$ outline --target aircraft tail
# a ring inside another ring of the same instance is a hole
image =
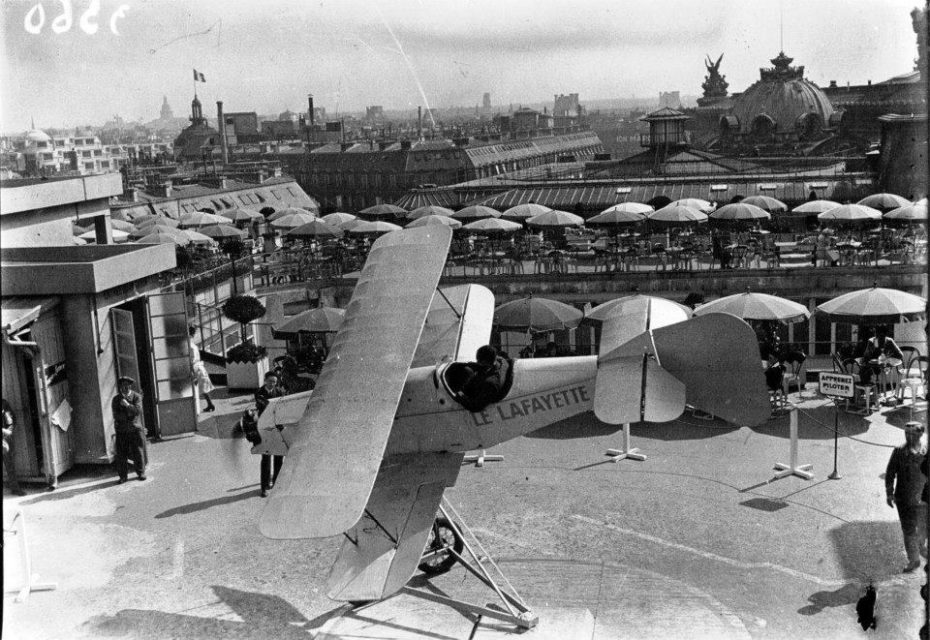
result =
[[[659,422],[673,420],[683,412],[686,404],[739,425],[755,425],[764,422],[771,414],[755,333],[743,320],[727,314],[710,314],[705,316],[643,332],[630,339],[618,344],[625,320],[621,317],[607,321],[604,328],[595,389],[594,411],[600,420],[613,424],[646,421]]]

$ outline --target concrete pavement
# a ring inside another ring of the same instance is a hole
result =
[[[494,448],[505,460],[465,469],[447,496],[541,621],[527,638],[914,638],[924,618],[918,590],[924,573],[900,574],[905,561],[896,512],[885,505],[882,476],[891,447],[903,441],[902,425],[910,418],[910,407],[887,408],[867,418],[841,413],[838,457],[841,480],[826,479],[833,467],[833,406],[807,390],[801,397],[799,463],[813,463],[814,479],[772,479],[774,462],[788,462],[788,417],[783,415],[758,428],[739,428],[687,414],[669,425],[633,425],[633,444],[649,456],[646,461],[609,462],[603,452],[620,445],[621,432],[586,414]],[[55,591],[33,593],[24,603],[4,597],[3,637],[8,639],[97,638],[494,638],[514,633],[514,627],[436,603],[429,594],[442,594],[487,606],[495,596],[460,567],[428,582],[418,573],[404,592],[386,601],[353,610],[325,598],[324,582],[340,540],[270,541],[259,535],[258,463],[243,440],[231,436],[232,425],[251,400],[249,395],[226,397],[220,389],[217,413],[202,415],[198,431],[151,445],[149,481],[119,485],[110,469],[83,468],[65,476],[57,492],[4,497],[4,522],[19,508],[24,513],[34,573],[59,585]],[[855,604],[870,579],[878,588],[878,627],[867,634],[856,624]],[[15,584],[16,547],[5,535],[5,585]],[[917,419],[926,420],[926,403],[918,403]]]

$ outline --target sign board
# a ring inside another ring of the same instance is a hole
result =
[[[822,395],[833,397],[850,398],[854,398],[854,376],[847,374],[842,374],[827,372],[820,372],[819,377],[819,390]]]

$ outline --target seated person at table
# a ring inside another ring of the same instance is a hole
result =
[[[887,334],[887,327],[880,326],[875,329],[875,335],[869,339],[866,343],[862,358],[862,364],[860,370],[860,376],[862,384],[870,384],[873,377],[881,372],[882,365],[876,361],[880,358],[896,358],[903,361],[904,356],[897,344]]]
[[[488,344],[479,348],[476,354],[477,362],[468,364],[474,373],[463,386],[461,404],[473,412],[480,411],[489,405],[502,399],[509,390],[512,384],[512,361],[503,354],[499,355],[495,349]]]

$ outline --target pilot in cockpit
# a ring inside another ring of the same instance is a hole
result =
[[[477,350],[476,357],[477,362],[468,364],[473,373],[462,387],[462,404],[471,411],[479,411],[490,404],[497,402],[505,396],[512,383],[512,361],[504,354],[498,354],[494,347],[489,345],[484,345]]]

